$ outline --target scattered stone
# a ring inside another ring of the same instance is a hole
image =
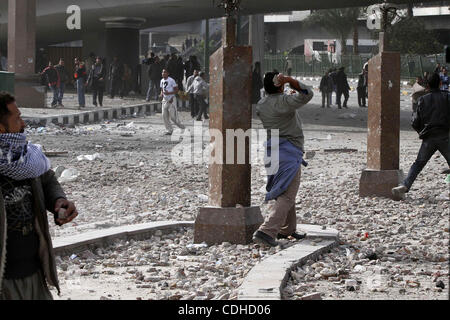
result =
[[[436,283],[436,287],[443,289],[445,289],[445,285],[443,281],[441,280],[440,280]]]
[[[355,272],[362,272],[366,271],[366,267],[365,267],[361,265],[356,265],[353,270]]]
[[[349,280],[345,280],[345,284],[346,290],[351,291],[356,291],[358,285],[357,281],[352,279],[347,279]]]
[[[313,293],[305,295],[299,298],[301,299],[298,300],[322,300],[321,295],[321,293],[316,293],[318,292],[314,293]]]

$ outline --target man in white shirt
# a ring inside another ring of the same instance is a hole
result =
[[[186,128],[181,123],[178,117],[176,106],[174,102],[175,96],[178,92],[178,88],[177,84],[173,78],[169,77],[169,72],[165,69],[163,69],[162,74],[162,78],[160,83],[161,91],[160,97],[162,98],[162,113],[165,127],[167,131],[165,135],[171,135],[173,131],[173,127],[169,120],[171,120],[181,129]]]

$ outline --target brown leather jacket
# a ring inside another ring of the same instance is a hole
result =
[[[39,254],[43,271],[48,285],[56,287],[59,295],[60,292],[59,283],[57,275],[56,264],[51,237],[49,231],[49,227],[47,215],[47,211],[54,213],[54,206],[57,199],[62,198],[66,199],[66,195],[57,180],[53,170],[50,170],[38,178],[32,179],[31,183],[34,201],[35,219],[35,227],[40,240],[39,249]],[[6,259],[7,220],[2,192],[0,191],[0,292],[1,290],[5,267]]]

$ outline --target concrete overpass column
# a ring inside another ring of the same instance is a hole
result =
[[[91,52],[95,53],[96,56],[105,57],[107,52],[106,49],[106,31],[100,32],[84,33],[82,38],[83,42],[83,49],[82,58],[88,58]]]
[[[264,67],[264,15],[260,14],[261,15],[255,15],[249,16],[249,44],[253,49],[253,62],[261,62],[261,71],[264,75],[265,72]]]
[[[106,45],[106,55],[108,66],[112,61],[114,56],[118,57],[120,63],[128,65],[133,71],[133,83],[132,90],[136,90],[137,74],[137,68],[139,63],[140,45],[140,35],[139,28],[147,20],[143,18],[125,17],[106,17],[99,20],[105,23],[106,31],[105,35]]]
[[[15,72],[15,94],[19,107],[45,107],[46,103],[46,97],[44,87],[39,85],[39,76],[35,74],[36,28],[36,0],[9,0],[8,7],[8,72]]]
[[[117,56],[122,63],[126,63],[130,66],[136,67],[139,62],[139,44],[140,40],[139,31],[140,26],[146,21],[142,18],[114,17],[100,18],[100,21],[105,22],[106,30],[105,34],[106,46],[106,57],[108,58],[108,62],[111,62],[113,57]]]

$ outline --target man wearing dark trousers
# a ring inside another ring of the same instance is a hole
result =
[[[205,100],[209,95],[209,84],[205,80],[205,72],[202,71],[193,81],[193,90],[195,99],[195,103],[199,110],[196,116],[196,121],[202,121],[202,115],[206,121],[209,117],[207,114],[207,104]]]
[[[155,56],[153,61],[154,62],[150,64],[148,71],[149,79],[149,88],[148,88],[146,100],[147,102],[153,99],[157,101],[160,91],[160,87],[161,75],[163,68],[162,63],[159,58],[158,56]]]
[[[123,73],[123,66],[119,63],[118,58],[116,55],[113,59],[113,61],[110,66],[109,72],[110,88],[110,99],[114,99],[115,95],[118,94],[121,86]]]
[[[101,108],[103,105],[103,97],[105,86],[105,81],[106,71],[104,66],[100,57],[97,57],[95,63],[92,67],[89,74],[88,83],[92,89],[93,95],[93,105],[97,107],[97,95],[98,97],[98,102]]]
[[[194,70],[192,75],[189,76],[186,81],[186,86],[187,92],[189,95],[189,105],[191,112],[191,117],[193,118],[197,116],[198,112],[198,107],[196,103],[194,92],[194,88],[193,83],[194,85],[194,79],[198,76],[199,72],[198,70]]]
[[[45,75],[48,86],[52,91],[53,95],[53,98],[51,103],[51,107],[56,107],[58,103],[58,93],[60,82],[59,74],[55,68],[52,64],[52,62],[49,62],[48,67],[43,70],[41,74]]]
[[[347,77],[344,71],[345,67],[341,67],[338,72],[336,76],[336,83],[337,89],[336,93],[337,97],[337,104],[339,109],[343,109],[341,107],[341,97],[343,93],[345,101],[344,102],[342,106],[345,108],[349,108],[347,106],[347,102],[349,98],[349,92],[350,88],[347,79]]]
[[[55,286],[59,293],[58,277],[47,215],[47,211],[54,213],[54,223],[60,226],[72,221],[78,214],[74,204],[66,199],[66,195],[57,180],[54,173],[50,168],[50,162],[42,151],[41,147],[28,142],[24,133],[25,125],[15,101],[14,97],[4,92],[0,92],[0,244],[0,300],[51,300],[52,296],[47,285]]]
[[[358,75],[357,94],[358,103],[359,107],[365,107],[366,105],[366,94],[365,77],[365,73],[363,68],[363,71]]]
[[[419,98],[417,110],[413,115],[412,124],[413,128],[419,133],[419,138],[423,140],[416,160],[411,167],[407,177],[401,185],[392,189],[393,195],[401,199],[410,189],[415,180],[430,159],[436,151],[440,151],[450,168],[450,144],[449,140],[450,128],[450,97],[448,92],[439,91],[440,79],[439,74],[433,73],[428,78],[429,93]]]

